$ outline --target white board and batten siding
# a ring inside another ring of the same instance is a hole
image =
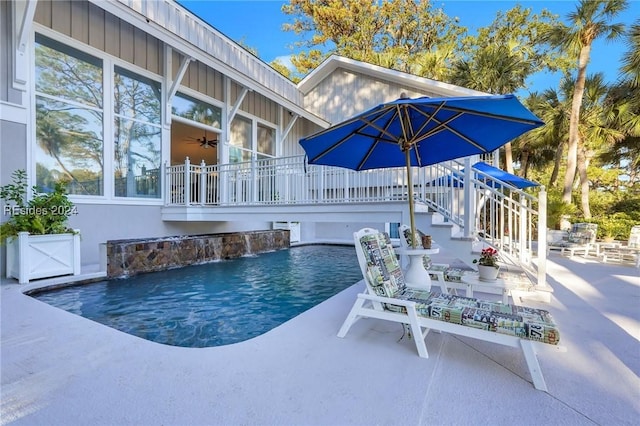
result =
[[[61,0],[53,1],[39,0],[34,19],[37,23],[155,74],[159,76],[163,76],[163,41],[104,10],[92,2]],[[184,14],[180,8],[171,2],[151,2],[135,2],[136,7],[148,6],[150,19],[156,17],[170,29],[180,32],[181,37],[189,39],[203,49],[207,49],[238,69],[249,72],[268,71],[272,74],[278,73],[262,62],[259,68],[255,63],[260,61],[236,45],[223,46],[232,42],[226,42],[222,36],[213,37],[204,45],[202,40],[217,32],[210,27],[206,28],[195,20]],[[225,102],[224,73],[200,61],[191,61],[180,84],[221,102]],[[278,103],[257,91],[251,91],[245,96],[240,109],[256,117],[274,124],[278,124]],[[243,86],[232,80],[228,103],[233,105],[243,90]],[[176,75],[182,58],[180,51],[172,50],[172,75]],[[296,99],[301,96],[293,83],[287,82],[289,87],[280,91],[286,93],[289,99]],[[277,88],[284,76],[273,80],[272,88]],[[171,11],[170,19],[166,18],[167,10]],[[166,3],[167,8],[159,7]]]
[[[290,100],[298,105],[302,105],[302,95],[294,84],[258,58],[191,13],[179,6],[174,1],[144,0],[117,0],[122,4],[132,9],[156,24],[166,29],[258,83],[264,87],[285,98]]]
[[[63,0],[55,1],[39,0],[37,6],[34,21],[59,33],[158,75],[162,75],[163,65],[163,42],[128,23],[106,12],[92,3],[81,1],[71,1]]]
[[[371,77],[364,74],[342,68],[338,68],[311,90],[305,97],[305,108],[318,115],[323,117],[334,124],[347,119],[359,113],[383,103],[397,99],[404,93],[407,97],[438,96],[434,93],[418,90],[409,86]]]

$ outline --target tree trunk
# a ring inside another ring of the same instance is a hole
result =
[[[522,177],[527,178],[528,174],[529,162],[528,160],[529,156],[529,151],[527,150],[523,150],[521,154],[521,168],[522,172],[521,173]]]
[[[584,219],[591,219],[589,197],[589,184],[587,172],[588,160],[585,147],[582,147],[579,148],[577,161],[578,159],[577,167],[580,179],[581,197],[581,203]]]
[[[554,167],[551,174],[548,185],[550,188],[555,187],[558,177],[563,150],[563,144],[564,143],[560,142],[557,147],[555,157]]]
[[[586,69],[590,54],[591,44],[586,44],[581,49],[578,64],[578,73],[574,89],[570,119],[568,148],[567,159],[567,168],[565,176],[562,201],[567,204],[571,203],[572,188],[575,178],[577,163],[578,148],[580,136],[579,133],[579,119],[586,78]]]
[[[505,161],[506,171],[509,173],[514,174],[513,166],[512,147],[511,142],[509,142],[504,145],[505,151]]]

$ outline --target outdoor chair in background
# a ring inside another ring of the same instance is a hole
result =
[[[636,225],[631,228],[629,237],[627,242],[622,244],[615,244],[608,246],[602,247],[602,260],[604,264],[610,261],[616,261],[621,263],[630,262],[634,263],[635,267],[640,268],[640,225]]]
[[[536,349],[542,347],[552,347],[563,350],[559,345],[559,331],[549,312],[545,310],[486,301],[437,292],[411,289],[405,283],[403,273],[388,235],[371,228],[364,228],[354,234],[356,253],[366,287],[366,293],[358,294],[354,304],[338,333],[338,337],[343,338],[357,321],[363,318],[372,318],[399,323],[408,328],[421,358],[429,358],[424,338],[433,330],[468,337],[521,349],[535,388],[546,392],[546,384],[536,354]]]
[[[582,253],[584,257],[589,254],[590,250],[595,247],[598,224],[592,223],[577,223],[572,225],[571,229],[568,233],[566,239],[548,244],[548,250],[560,250],[561,255],[565,255],[565,251],[569,253],[569,256],[573,256],[577,253]]]

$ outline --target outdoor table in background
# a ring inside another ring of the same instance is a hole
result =
[[[595,245],[596,253],[596,257],[600,257],[605,249],[613,249],[621,247],[622,244],[619,242],[596,242]]]

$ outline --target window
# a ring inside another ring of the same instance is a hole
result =
[[[70,195],[105,196],[105,170],[112,170],[114,180],[106,179],[107,187],[114,189],[106,196],[160,198],[161,135],[161,87],[159,83],[112,64],[112,62],[98,58],[41,35],[37,34],[35,52],[36,153],[36,184],[45,190],[52,188],[57,181],[67,181]],[[109,164],[105,164],[105,149],[113,150],[113,157],[108,157]],[[113,76],[113,82],[105,82],[104,75]],[[105,91],[105,84],[114,91]]]
[[[229,162],[232,163],[251,161],[252,157],[252,122],[244,117],[236,116],[231,123],[230,134]]]
[[[103,93],[103,73],[101,60],[37,34],[35,50],[36,126],[36,137],[37,145],[35,150],[36,172],[36,184],[45,191],[51,188],[59,181],[67,181],[69,194],[88,195],[103,195],[104,190]]]
[[[221,129],[222,116],[222,112],[221,108],[213,106],[178,92],[172,102],[172,114],[181,117],[204,124],[220,129]]]
[[[258,158],[269,158],[275,156],[275,138],[276,134],[275,129],[260,124],[258,125],[257,144]]]
[[[116,66],[114,77],[114,112],[115,116],[114,129],[114,180],[115,196],[120,197],[143,197],[160,198],[161,132],[161,118],[160,85],[155,82]]]
[[[387,223],[387,227],[388,229],[387,231],[391,239],[396,239],[400,238],[399,227],[400,227],[400,223]]]

